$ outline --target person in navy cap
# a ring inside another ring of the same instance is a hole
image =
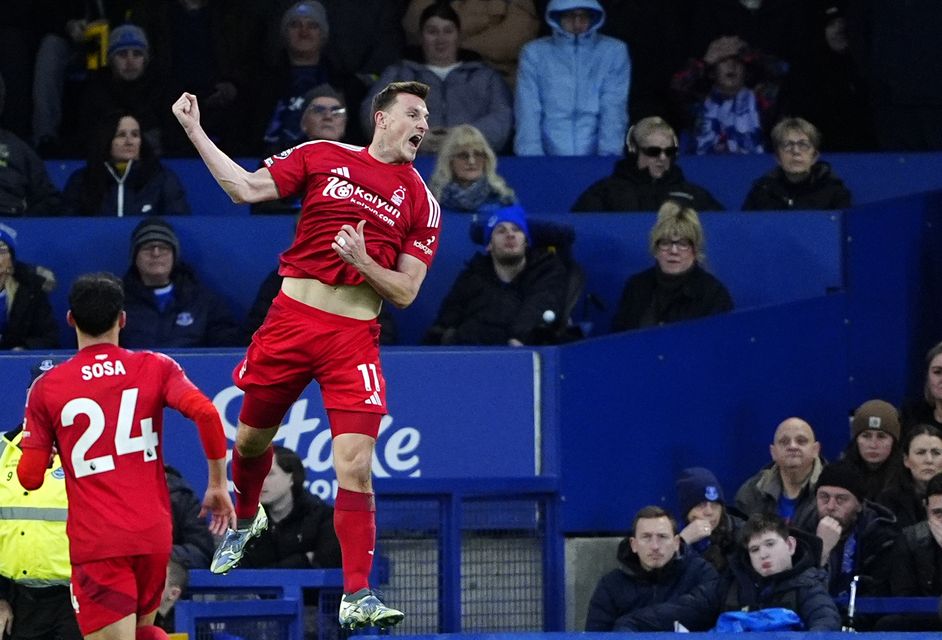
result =
[[[722,487],[713,473],[708,469],[701,467],[693,467],[682,470],[676,482],[677,498],[679,509],[680,521],[686,524],[679,534],[685,545],[685,552],[701,556],[709,562],[719,571],[724,571],[728,564],[728,555],[736,550],[736,535],[744,520],[737,512],[728,510]]]

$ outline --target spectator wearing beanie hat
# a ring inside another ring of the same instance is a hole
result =
[[[136,57],[140,57],[146,60],[149,56],[149,43],[145,32],[141,27],[131,24],[124,24],[114,29],[110,34],[107,55],[109,64],[113,64],[117,54],[124,52],[133,52]]]
[[[59,346],[59,330],[45,289],[46,279],[32,266],[16,260],[17,244],[17,231],[9,226],[0,222],[0,350],[13,350],[55,348]]]
[[[818,519],[815,535],[822,540],[821,566],[828,570],[828,591],[834,597],[848,595],[853,575],[861,575],[858,595],[887,595],[888,590],[892,548],[900,532],[895,516],[889,509],[864,499],[865,482],[856,467],[846,462],[841,461],[824,466],[818,478],[815,491]]]
[[[306,141],[308,137],[302,127],[302,121],[308,102],[307,93],[325,84],[338,81],[324,54],[328,39],[329,27],[325,11],[321,3],[311,0],[294,3],[283,13],[281,24],[281,34],[286,57],[276,66],[269,70],[269,77],[273,79],[273,90],[264,97],[268,100],[261,106],[262,112],[268,115],[264,138],[266,154],[271,155]]]
[[[181,260],[181,247],[179,239],[173,228],[163,219],[153,217],[142,220],[135,228],[131,237],[131,265],[124,277],[125,305],[128,321],[120,336],[121,345],[130,348],[210,347],[234,346],[239,344],[239,330],[221,297],[201,283],[193,269]]]
[[[540,333],[560,315],[567,276],[564,264],[557,255],[531,246],[531,239],[525,213],[518,204],[498,209],[487,221],[482,234],[486,252],[475,254],[458,277],[443,301],[435,321],[422,340],[426,344],[502,345],[517,346],[536,343],[540,338]]]
[[[702,467],[692,467],[682,470],[676,482],[677,498],[680,516],[680,522],[686,524],[679,534],[685,545],[685,551],[701,556],[722,573],[727,567],[727,556],[736,549],[736,533],[744,520],[729,512],[723,490],[715,476],[710,470]]]
[[[864,485],[864,499],[875,500],[887,488],[897,482],[902,471],[902,457],[899,444],[900,438],[900,422],[896,408],[890,403],[874,398],[863,403],[855,410],[851,423],[851,438],[841,456],[842,460],[854,466],[861,475]]]

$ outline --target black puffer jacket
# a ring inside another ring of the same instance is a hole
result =
[[[644,570],[636,553],[631,550],[627,537],[619,544],[618,553],[620,567],[603,576],[599,581],[589,603],[585,631],[618,631],[632,628],[632,616],[645,610],[653,619],[657,608],[676,599],[702,585],[715,585],[719,577],[712,565],[701,558],[693,555],[678,556],[672,559],[663,567],[650,571]],[[673,621],[665,620],[662,626],[645,630],[668,631],[673,630]]]
[[[341,566],[341,550],[333,527],[333,509],[317,497],[303,491],[295,493],[293,508],[287,516],[278,522],[270,521],[267,529],[257,538],[249,542],[240,566],[247,567],[284,568],[328,568]],[[310,551],[314,559],[307,558]]]
[[[34,216],[61,215],[63,203],[60,194],[51,181],[46,170],[44,163],[32,148],[10,131],[0,129],[0,216]]]
[[[840,179],[833,174],[828,163],[820,161],[814,164],[805,180],[798,182],[790,182],[781,167],[777,167],[754,182],[742,206],[742,210],[831,210],[851,207],[851,193]]]
[[[796,530],[791,530],[797,541],[792,568],[768,577],[762,577],[753,570],[747,550],[742,547],[730,558],[730,569],[718,582],[698,587],[693,593],[682,596],[653,615],[646,612],[632,618],[630,628],[638,631],[657,630],[676,620],[692,631],[706,630],[715,626],[718,616],[725,611],[755,611],[767,608],[787,608],[797,613],[807,631],[839,631],[842,623],[838,609],[826,588],[826,574],[818,565],[821,543],[816,537]]]
[[[672,197],[679,197],[697,211],[716,210],[724,210],[724,206],[720,203],[705,189],[686,180],[681,169],[677,164],[673,164],[667,172],[659,178],[652,177],[648,170],[637,168],[637,156],[633,153],[617,162],[612,175],[596,182],[580,195],[571,210],[578,212],[657,211],[663,202]]]
[[[612,324],[612,331],[623,331],[704,317],[732,310],[734,306],[731,296],[725,286],[714,276],[696,264],[684,274],[674,276],[664,274],[655,266],[632,276],[627,280]]]
[[[861,575],[861,581],[857,593],[862,596],[874,596],[889,595],[889,581],[891,569],[891,550],[900,534],[900,529],[895,516],[887,507],[865,500],[861,511],[858,515],[854,530],[855,537],[853,563],[853,573]],[[842,574],[841,569],[846,540],[843,544],[839,544],[831,551],[828,561],[828,571],[829,575],[828,590],[835,597],[848,594],[851,580],[850,575]]]
[[[543,321],[544,311],[551,310],[559,317],[566,281],[566,270],[561,260],[555,255],[542,250],[528,250],[525,268],[511,283],[504,283],[497,277],[490,254],[476,253],[454,284],[441,305],[437,318],[423,340],[427,344],[506,345],[512,337],[526,344],[530,343],[536,329]]]
[[[927,520],[904,529],[895,546],[892,558],[892,571],[890,577],[890,592],[891,596],[924,597],[942,595],[942,548],[933,537]]]
[[[13,302],[9,309],[7,329],[0,334],[0,349],[12,349],[16,348],[31,349],[58,348],[60,344],[59,329],[48,296],[43,290],[44,278],[36,273],[33,267],[24,263],[14,262],[13,284],[7,284],[8,291],[14,289]]]

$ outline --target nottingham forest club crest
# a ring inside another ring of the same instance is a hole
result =
[[[390,199],[395,205],[400,206],[405,198],[406,192],[404,185],[400,185],[393,194]]]

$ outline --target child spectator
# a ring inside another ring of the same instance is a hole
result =
[[[679,102],[686,107],[693,122],[692,135],[689,146],[696,154],[736,154],[763,153],[766,126],[773,114],[779,89],[778,83],[788,67],[776,59],[751,49],[737,36],[720,37],[711,43],[702,60],[691,59],[687,67],[675,75],[672,81],[672,88]]]

